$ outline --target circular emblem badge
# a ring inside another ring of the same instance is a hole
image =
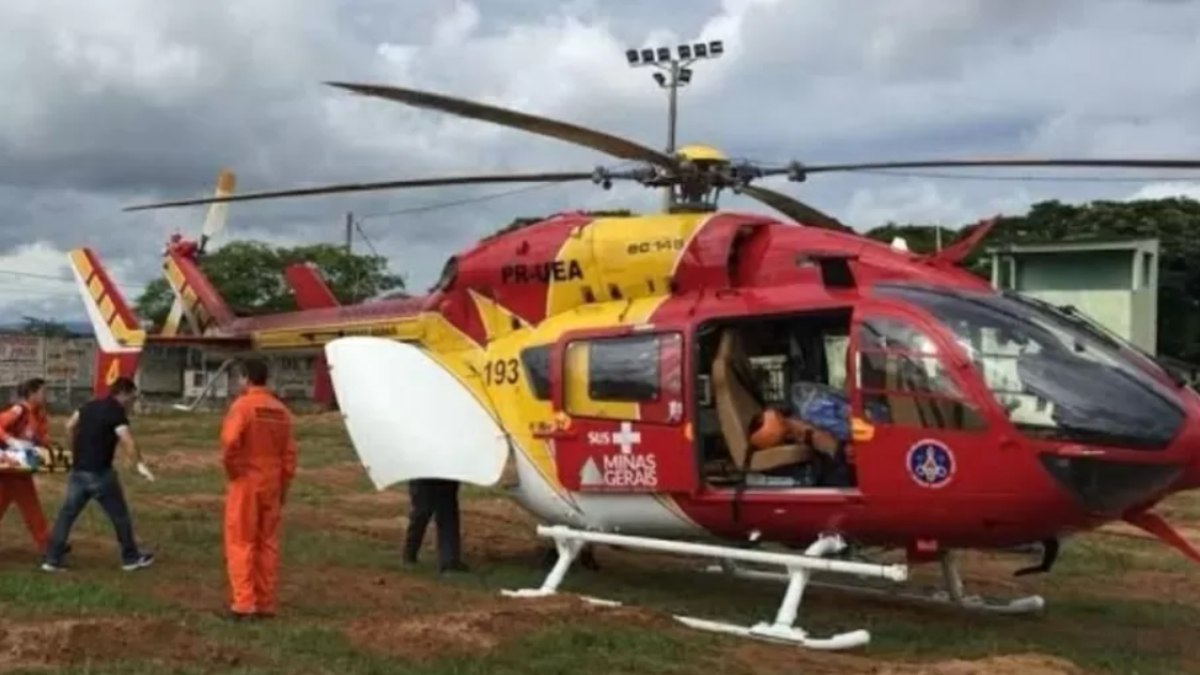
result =
[[[925,439],[914,444],[907,453],[906,462],[907,470],[916,483],[923,487],[932,488],[941,488],[948,484],[953,478],[955,471],[955,465],[953,453],[944,443],[931,439]]]

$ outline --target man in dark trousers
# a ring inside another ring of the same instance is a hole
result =
[[[466,572],[469,568],[461,561],[458,498],[459,482],[437,479],[417,479],[409,482],[411,505],[409,524],[405,537],[403,558],[406,563],[415,564],[425,531],[431,519],[436,519],[438,558],[438,572]]]
[[[114,455],[118,445],[135,458],[139,472],[152,479],[130,430],[127,408],[136,399],[136,386],[130,378],[120,377],[113,382],[108,396],[90,401],[75,412],[67,422],[66,442],[73,451],[73,464],[68,479],[65,499],[54,525],[41,569],[48,572],[64,571],[63,559],[69,534],[74,522],[90,500],[95,499],[106,513],[113,525],[121,550],[122,570],[133,571],[151,566],[155,555],[141,552],[135,541],[130,514],[117,473],[113,468]]]

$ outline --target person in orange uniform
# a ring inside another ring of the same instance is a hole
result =
[[[242,393],[232,404],[223,422],[220,438],[223,452],[223,464],[228,480],[224,527],[224,545],[232,600],[230,610],[234,619],[271,617],[276,613],[276,594],[279,559],[278,537],[282,508],[296,469],[296,451],[290,410],[266,387],[268,373],[266,363],[252,358],[242,363],[239,379]]]
[[[45,381],[40,378],[33,378],[20,384],[17,389],[18,402],[10,408],[0,413],[0,443],[7,445],[15,441],[45,447],[49,444],[48,429],[48,418],[45,407]],[[43,513],[33,475],[29,473],[0,473],[0,519],[6,513],[9,506],[15,501],[22,514],[27,528],[39,552],[44,554],[49,538],[48,526]]]

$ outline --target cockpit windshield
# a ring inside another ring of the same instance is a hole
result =
[[[931,313],[950,330],[981,373],[986,384],[1016,427],[1030,436],[1135,449],[1160,449],[1168,445],[1181,428],[1185,415],[1175,392],[1148,374],[1131,359],[1112,338],[1047,306],[1018,296],[893,284],[876,286],[878,294],[905,300]]]

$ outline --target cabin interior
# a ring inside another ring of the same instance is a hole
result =
[[[796,396],[806,385],[818,385],[826,396],[847,396],[846,363],[851,317],[849,309],[778,317],[766,317],[710,322],[701,327],[697,336],[697,415],[696,434],[703,460],[703,477],[710,486],[728,486],[740,484],[744,475],[746,487],[853,487],[853,474],[845,464],[844,448],[833,435],[820,430],[800,438],[792,437],[773,447],[756,448],[749,442],[763,410],[768,406],[795,414]]]

